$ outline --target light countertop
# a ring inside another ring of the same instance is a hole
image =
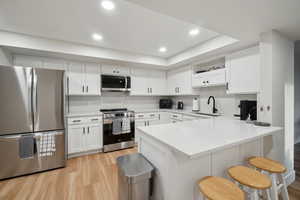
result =
[[[147,127],[139,127],[138,130],[147,135],[186,155],[191,158],[195,158],[201,155],[223,149],[224,148],[243,143],[249,142],[264,136],[279,132],[283,128],[277,127],[259,127],[252,124],[248,124],[244,121],[236,120],[223,117],[212,117],[212,118],[189,121],[171,124],[155,125]]]
[[[71,113],[66,115],[67,118],[82,117],[96,116],[100,116],[104,115],[100,112],[92,112],[90,113]]]
[[[202,115],[196,114],[191,111],[187,110],[167,109],[134,109],[132,110],[136,112],[134,113],[141,113],[158,112],[168,112],[182,114],[188,115],[196,117],[209,117],[205,115]],[[69,118],[77,117],[81,117],[96,116],[102,116],[103,113],[99,112],[90,112],[86,113],[70,113],[65,116]],[[131,110],[130,108],[129,110]]]

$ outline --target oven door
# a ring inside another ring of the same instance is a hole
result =
[[[127,86],[128,82],[128,81],[127,77],[123,76],[117,76],[107,75],[103,75],[101,76],[102,84],[102,91],[129,91]]]
[[[106,152],[124,148],[127,148],[133,145],[134,145],[135,129],[135,122],[133,121],[130,122],[130,132],[116,135],[113,134],[113,120],[109,119],[104,119],[103,122],[103,138],[104,152]]]

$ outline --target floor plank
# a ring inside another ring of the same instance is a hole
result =
[[[74,158],[67,161],[67,167],[65,168],[49,171],[21,177],[0,181],[0,200],[118,200],[118,190],[116,158],[119,156],[136,152],[136,149],[128,149],[109,153],[102,153]],[[298,180],[289,188],[290,200],[300,200],[300,181]]]

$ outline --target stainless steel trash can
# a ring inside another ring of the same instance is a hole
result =
[[[119,200],[149,200],[150,198],[151,186],[151,182],[152,174],[155,168],[147,161],[143,155],[139,153],[134,153],[136,154],[131,154],[123,156],[117,158],[118,173],[119,189]]]

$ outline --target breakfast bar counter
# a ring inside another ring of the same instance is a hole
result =
[[[199,200],[201,199],[196,182],[204,176],[214,175],[226,177],[226,169],[234,165],[243,164],[246,158],[252,156],[263,156],[263,138],[271,135],[282,133],[282,128],[278,127],[259,127],[242,121],[220,117],[213,117],[208,119],[202,119],[172,124],[155,125],[147,127],[142,127],[137,129],[139,152],[143,154],[154,166],[156,170],[154,177],[154,181],[153,200],[181,200],[185,199],[194,200]]]

